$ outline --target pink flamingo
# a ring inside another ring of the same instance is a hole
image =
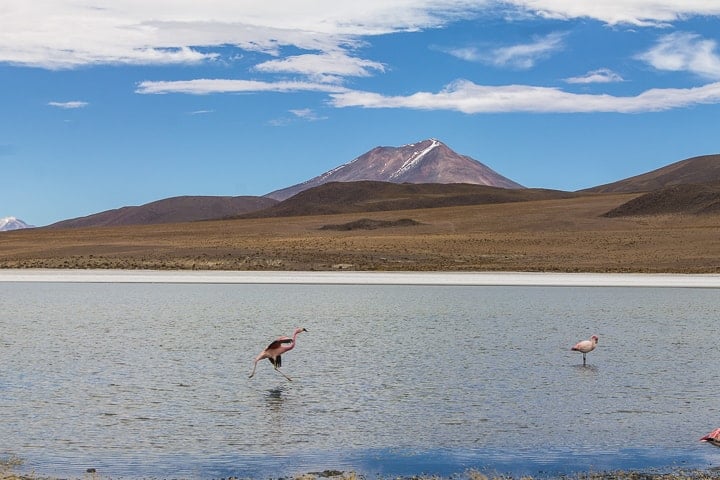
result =
[[[267,358],[273,365],[274,369],[284,376],[287,380],[291,381],[292,379],[279,370],[282,364],[281,355],[291,350],[295,347],[297,334],[308,331],[304,328],[297,327],[294,332],[292,338],[284,336],[278,338],[274,341],[257,356],[254,360],[254,364],[252,372],[248,378],[253,378],[257,364],[261,360]]]
[[[717,428],[708,434],[702,437],[700,440],[701,441],[707,442],[713,445],[720,447],[720,428]]]
[[[580,351],[583,355],[583,365],[586,366],[586,354],[594,350],[598,342],[598,335],[592,335],[590,339],[581,341],[574,345],[571,349],[573,351]]]

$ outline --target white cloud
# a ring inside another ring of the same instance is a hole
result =
[[[455,19],[471,16],[493,0],[394,0],[365,0],[361,2],[337,2],[333,0],[320,0],[259,2],[255,0],[215,0],[211,2],[180,0],[169,3],[157,0],[138,1],[134,0],[87,0],[80,2],[76,0],[3,0],[0,18],[0,63],[6,63],[52,69],[67,68],[96,64],[152,64],[201,62],[217,58],[219,52],[211,50],[229,46],[277,55],[282,47],[291,46],[308,51],[330,52],[351,48],[364,36],[437,27]]]
[[[583,113],[598,112],[635,113],[659,111],[687,107],[699,104],[720,104],[720,82],[708,84],[701,87],[684,89],[650,89],[636,96],[622,97],[600,94],[579,94],[566,92],[556,88],[521,85],[497,86],[482,86],[466,80],[459,80],[447,86],[440,93],[420,92],[407,96],[387,96],[370,92],[352,91],[330,94],[332,105],[336,107],[397,108],[428,110],[452,110],[470,114],[512,112],[555,113]]]
[[[267,61],[256,66],[254,70],[267,73],[293,73],[306,75],[318,81],[336,83],[340,82],[342,78],[350,76],[359,77],[371,76],[370,69],[382,72],[386,69],[383,64],[369,60],[349,56],[344,51],[334,51],[329,53],[296,55],[287,58]]]
[[[620,75],[609,69],[604,68],[587,72],[585,75],[567,78],[565,82],[573,84],[607,83],[622,82],[625,80]]]
[[[536,38],[533,42],[493,48],[483,48],[475,46],[443,49],[446,53],[466,61],[480,62],[500,67],[506,67],[522,69],[532,68],[537,62],[563,49],[563,33],[555,32],[542,37]]]
[[[328,117],[319,116],[316,112],[308,108],[304,109],[291,109],[290,111],[295,117],[310,121],[324,120]]]
[[[507,66],[515,68],[526,69],[532,68],[539,60],[546,58],[551,54],[563,48],[563,40],[564,34],[560,33],[553,33],[537,39],[533,43],[522,44],[498,48],[491,52],[490,61],[497,66]]]
[[[146,94],[160,94],[179,93],[201,95],[219,93],[247,93],[270,92],[293,92],[304,91],[327,92],[344,92],[345,88],[331,84],[294,81],[269,82],[250,80],[226,79],[194,79],[181,81],[142,81],[138,85],[135,93]]]
[[[314,121],[325,120],[327,117],[318,116],[312,109],[306,108],[304,109],[292,109],[288,111],[294,116],[292,117],[284,117],[273,119],[267,122],[268,125],[275,127],[284,127],[292,124],[298,121]]]
[[[89,105],[88,102],[80,101],[76,101],[60,102],[52,101],[47,104],[51,106],[64,109],[77,109],[86,107]]]
[[[507,0],[512,4],[544,17],[560,19],[583,18],[592,18],[612,25],[626,23],[641,26],[659,25],[669,23],[688,16],[720,15],[720,2],[713,0]]]
[[[637,57],[659,70],[674,71],[688,71],[707,78],[720,79],[720,55],[717,51],[717,41],[702,38],[697,34],[681,32],[676,32],[662,37],[655,46]]]
[[[550,88],[518,86],[488,87],[459,82],[437,93],[422,93],[400,97],[348,90],[341,86],[347,77],[365,77],[386,71],[386,64],[358,56],[357,51],[370,36],[442,27],[456,20],[501,14],[531,15],[561,19],[592,18],[610,24],[656,25],[695,15],[720,15],[720,0],[412,0],[345,2],[322,0],[259,2],[255,0],[172,1],[148,0],[33,0],[2,0],[0,20],[0,63],[50,69],[76,68],[87,65],[114,64],[194,64],[241,57],[249,50],[277,57],[257,64],[250,71],[260,74],[293,74],[301,77],[299,81],[269,81],[221,79],[197,79],[178,81],[146,81],[138,84],[135,92],[143,94],[182,93],[191,94],[312,91],[331,94],[333,104],[381,107],[373,103],[378,99],[410,108],[448,108],[461,111],[544,111],[538,99],[561,100],[560,111],[582,111],[587,101],[591,111],[606,111],[604,105],[612,111],[673,108],[661,106],[647,107],[651,90],[637,97],[581,96]],[[641,58],[661,70],[688,70],[713,79],[720,79],[720,67],[715,42],[694,37],[680,37],[687,45],[661,42]],[[482,50],[474,47],[448,52],[466,60],[486,62],[497,66],[526,69],[564,48],[565,34],[553,33],[526,43]],[[619,81],[612,72],[602,70],[566,80],[571,83]],[[663,91],[673,99],[689,98],[691,90]],[[70,102],[52,102],[57,108],[83,108]],[[707,93],[709,85],[695,90],[695,94]]]
[[[469,47],[443,48],[438,48],[438,50],[442,51],[462,60],[472,62],[477,62],[483,60],[482,50],[477,47],[471,46]]]
[[[3,0],[0,18],[0,63],[55,69],[102,64],[184,64],[211,61],[219,57],[221,48],[229,48],[228,58],[236,57],[240,51],[259,51],[278,56],[283,47],[296,47],[302,51],[326,53],[352,49],[368,36],[441,27],[455,20],[495,14],[500,10],[508,15],[507,6],[514,7],[519,14],[565,19],[576,18],[592,18],[611,24],[626,22],[638,25],[665,23],[695,15],[720,15],[720,2],[713,0],[396,0],[364,0],[360,2],[338,2],[334,0],[279,0],[272,2],[260,2],[256,0],[215,0],[211,2],[180,0],[169,2],[157,0],[83,0]],[[534,56],[519,46],[495,53],[501,62],[502,55],[516,59]],[[354,67],[382,71],[372,61]],[[299,69],[297,59],[284,66]]]
[[[405,96],[391,96],[378,93],[354,90],[328,83],[298,82],[294,81],[268,82],[249,80],[215,79],[197,79],[184,81],[146,81],[139,84],[136,92],[143,94],[163,94],[178,93],[200,95],[218,93],[248,93],[271,92],[281,93],[300,92],[316,92],[329,94],[329,104],[338,108],[350,107],[371,108],[396,108],[426,110],[451,110],[469,114],[522,112],[541,113],[589,113],[596,112],[633,113],[654,112],[706,104],[720,104],[720,81],[693,88],[681,88],[649,89],[635,96],[616,96],[605,94],[581,94],[564,91],[558,88],[524,85],[490,86],[479,85],[467,80],[459,80],[448,85],[439,92],[419,92]],[[323,119],[309,109],[289,110],[296,117],[311,120]],[[281,119],[276,124],[286,124],[289,120]]]

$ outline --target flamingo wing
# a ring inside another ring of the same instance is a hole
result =
[[[270,350],[275,349],[289,343],[292,343],[292,339],[288,337],[280,337],[271,343],[266,349],[266,350]]]
[[[579,342],[571,348],[571,350],[576,351],[586,352],[592,349],[592,344],[589,340],[585,340],[580,342]]]
[[[719,446],[720,446],[720,428],[717,428],[708,434],[704,436],[699,440],[701,441],[705,441],[714,445]]]

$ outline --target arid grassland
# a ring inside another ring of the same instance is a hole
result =
[[[229,270],[351,270],[633,272],[720,273],[720,215],[662,215],[606,218],[603,214],[637,196],[633,194],[607,194],[555,200],[365,213],[230,220],[158,225],[64,229],[33,229],[0,233],[0,268],[214,269]]]

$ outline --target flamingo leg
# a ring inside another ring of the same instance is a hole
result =
[[[254,376],[258,360],[255,360],[251,374],[250,373],[249,378],[252,378]]]
[[[285,377],[288,381],[292,381],[292,379],[286,375],[281,371],[279,369],[276,365],[274,368],[278,373],[279,373]]]
[[[586,353],[583,353],[583,366],[586,366]]]

